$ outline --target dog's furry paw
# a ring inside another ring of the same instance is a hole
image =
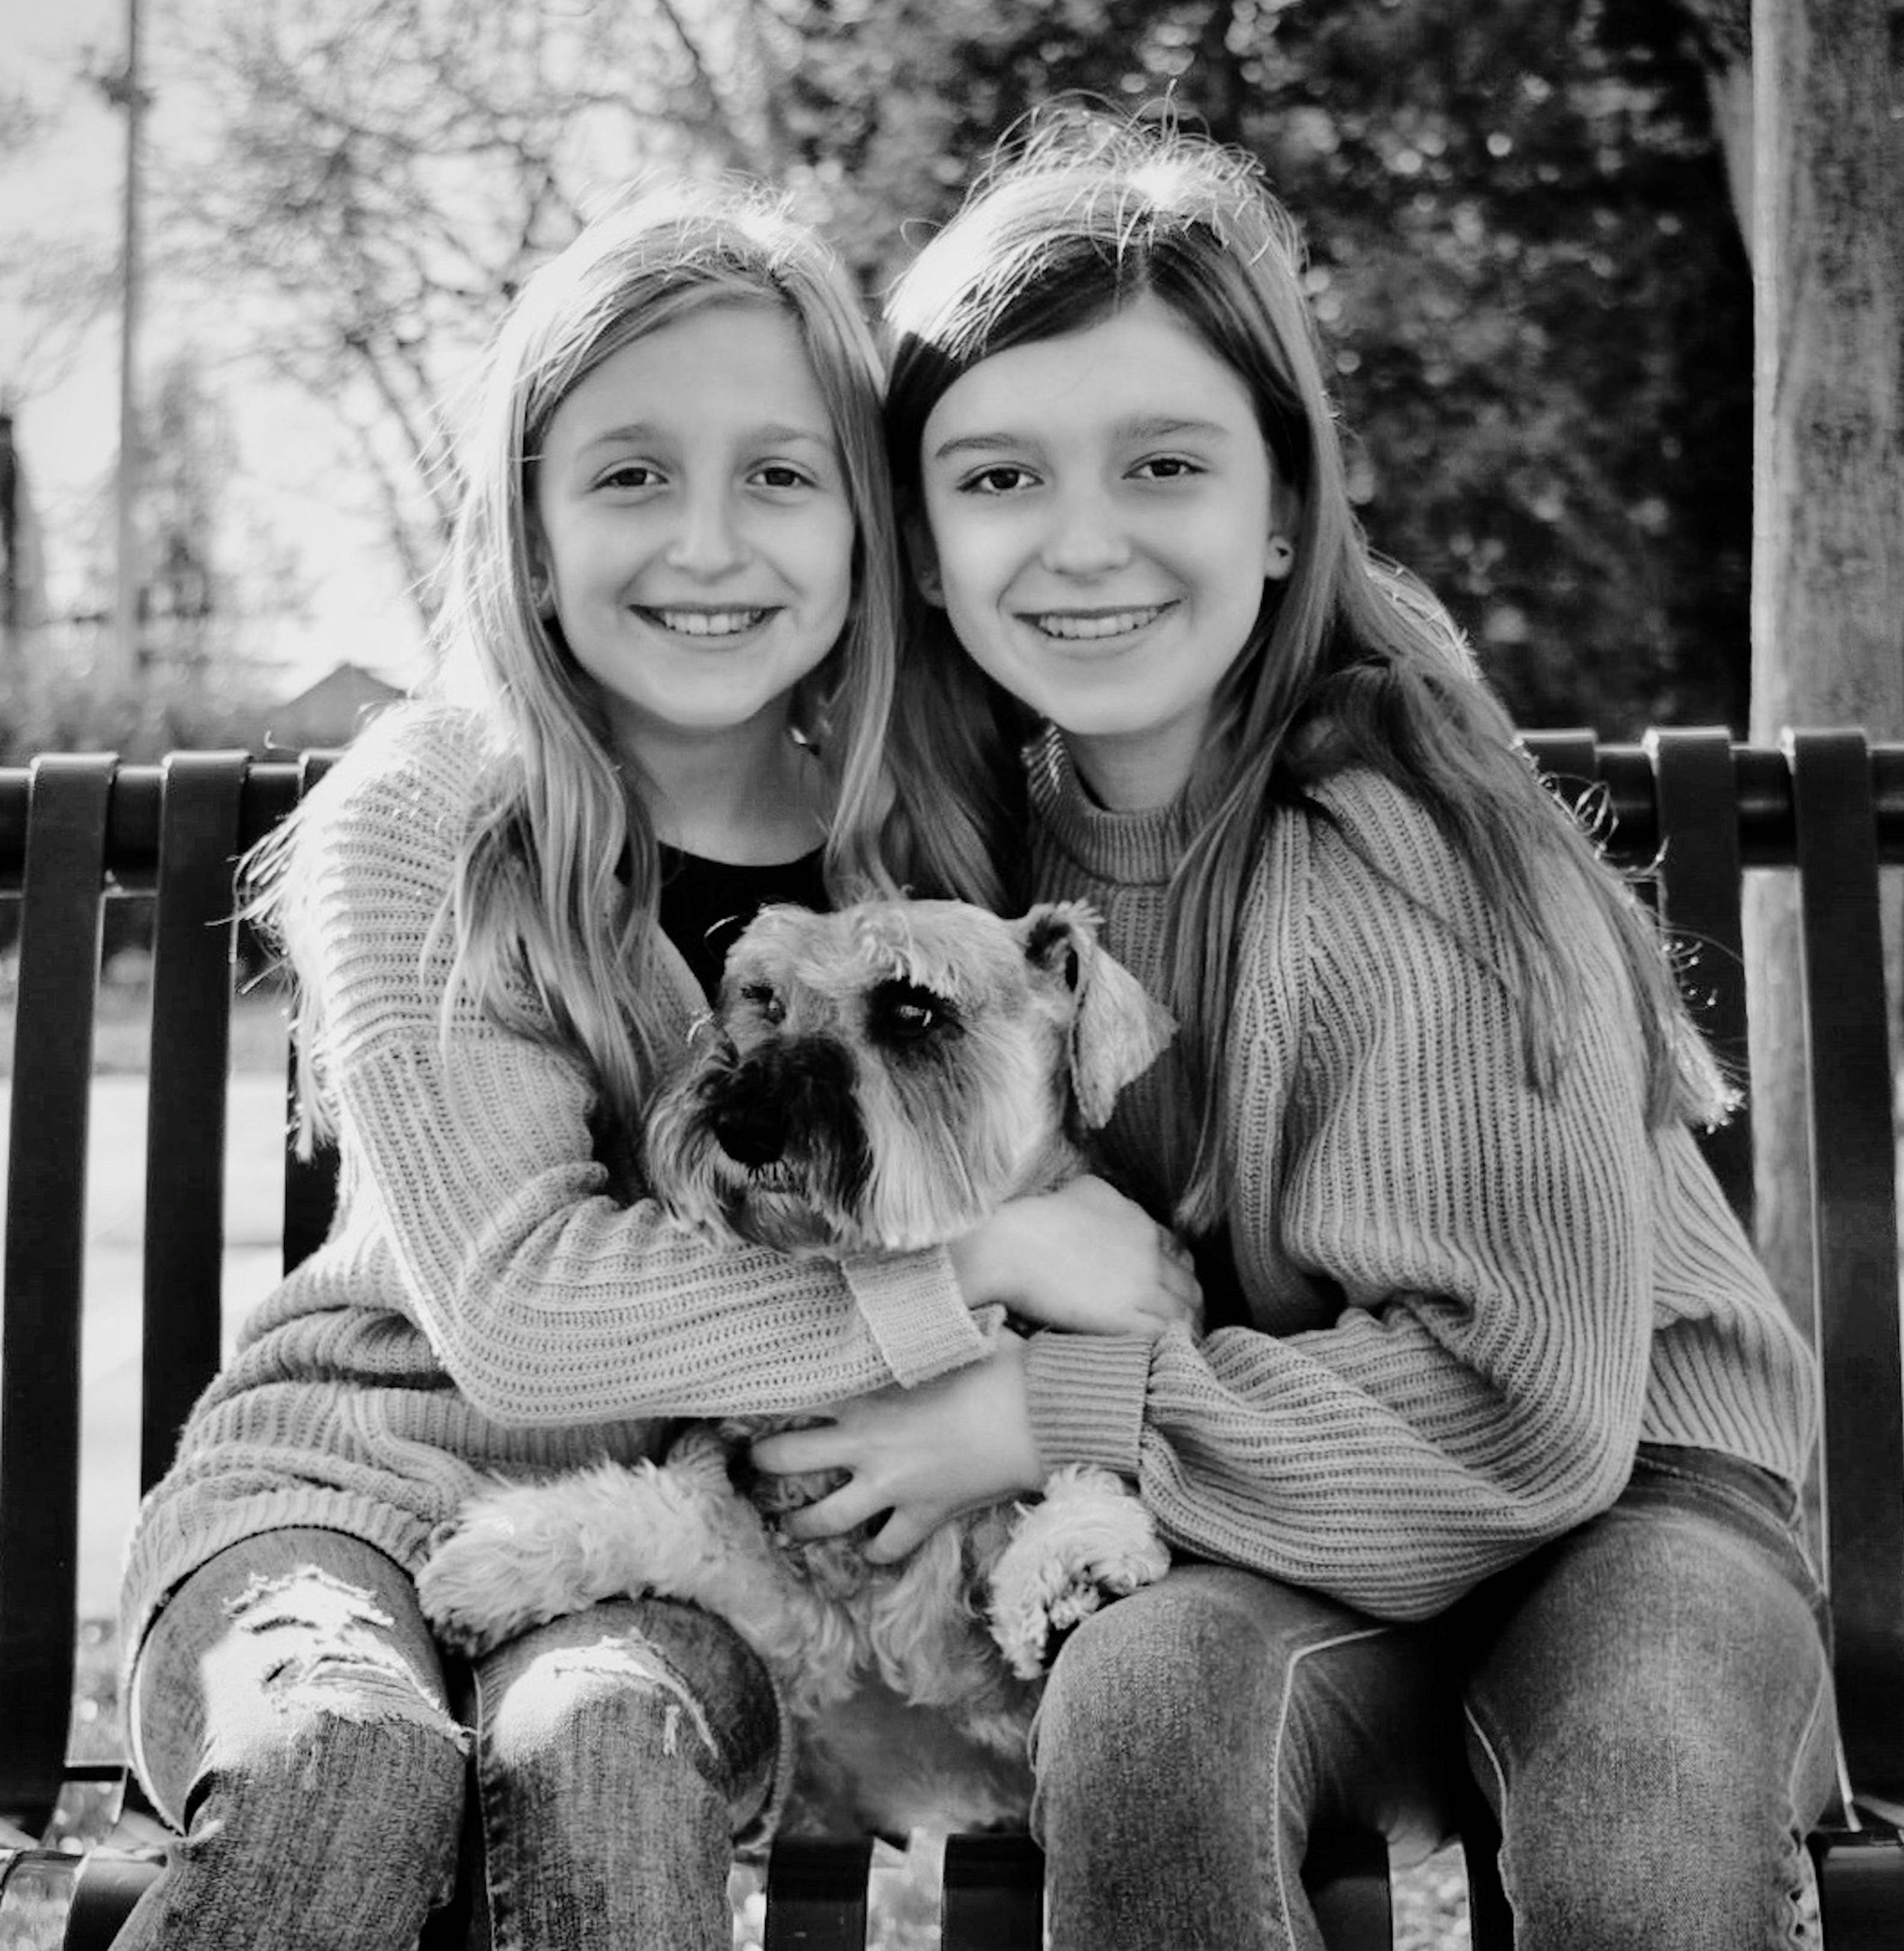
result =
[[[1053,1473],[1041,1503],[1023,1508],[1010,1541],[991,1574],[990,1628],[1013,1673],[1026,1680],[1046,1672],[1064,1634],[1106,1603],[1162,1578],[1169,1559],[1143,1505],[1115,1474],[1091,1466],[1071,1466]]]
[[[472,1657],[482,1655],[532,1627],[580,1610],[608,1594],[595,1588],[573,1527],[563,1520],[545,1486],[501,1484],[470,1499],[418,1573],[415,1582],[423,1612],[439,1640]]]

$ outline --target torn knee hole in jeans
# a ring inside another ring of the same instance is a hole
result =
[[[298,1641],[264,1672],[261,1684],[267,1701],[286,1716],[315,1712],[363,1724],[404,1720],[444,1736],[467,1753],[470,1737],[449,1713],[442,1697],[379,1632],[395,1623],[368,1592],[313,1567],[277,1577],[257,1576],[226,1605],[226,1615],[237,1631],[262,1637],[279,1632],[299,1634]]]
[[[703,1705],[692,1691],[671,1672],[626,1644],[606,1637],[590,1646],[557,1649],[539,1657],[535,1666],[549,1682],[572,1682],[578,1676],[588,1676],[629,1687],[629,1690],[658,1698],[664,1706],[661,1734],[663,1753],[671,1756],[679,1753],[684,1723],[689,1726],[708,1753],[718,1757],[721,1752]],[[519,1707],[522,1687],[533,1684],[533,1677],[517,1684]]]

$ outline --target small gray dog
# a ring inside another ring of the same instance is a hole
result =
[[[773,1479],[749,1471],[746,1441],[785,1419],[688,1425],[660,1465],[607,1466],[545,1483],[501,1486],[472,1499],[418,1578],[424,1610],[445,1640],[475,1652],[610,1595],[639,1592],[691,1601],[728,1619],[773,1672],[796,1728],[792,1791],[779,1826],[810,1833],[979,1827],[1023,1819],[1029,1800],[1024,1737],[1041,1677],[1060,1635],[1103,1602],[1160,1578],[1169,1561],[1142,1506],[1112,1472],[1081,1466],[1057,1471],[1037,1503],[994,1506],[944,1526],[898,1565],[869,1565],[854,1537],[791,1544],[773,1519],[832,1487],[824,1476]],[[1118,1091],[1154,1061],[1171,1033],[1168,1017],[1097,942],[1094,916],[1078,904],[1044,904],[1013,922],[959,902],[876,901],[829,914],[776,907],[757,916],[730,952],[716,1011],[650,1117],[646,1151],[655,1194],[682,1220],[718,1238],[831,1256],[916,1249],[958,1237],[1013,1196],[1055,1188],[1084,1169],[1078,1139],[1107,1120]]]

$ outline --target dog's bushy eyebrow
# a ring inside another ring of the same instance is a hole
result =
[[[903,913],[889,913],[883,916],[869,915],[861,917],[856,929],[856,944],[868,974],[876,979],[900,982],[932,990],[942,996],[956,996],[964,986],[957,959],[930,954],[908,925]]]

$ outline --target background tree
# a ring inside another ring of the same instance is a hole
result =
[[[992,137],[1033,103],[1072,88],[1135,105],[1169,95],[1180,112],[1259,153],[1308,229],[1314,296],[1357,450],[1356,488],[1371,537],[1445,595],[1524,723],[1587,723],[1618,736],[1659,719],[1745,723],[1751,295],[1690,17],[1634,0],[639,0],[578,9],[560,0],[175,0],[147,37],[161,101],[188,87],[209,105],[190,138],[155,151],[150,219],[171,282],[199,298],[193,329],[324,404],[349,449],[332,492],[370,496],[423,614],[455,491],[454,407],[469,357],[527,266],[567,239],[604,186],[641,168],[745,169],[785,181],[877,293],[922,227],[947,214]]]
[[[195,357],[188,353],[169,361],[158,379],[144,431],[139,478],[145,488],[139,511],[146,574],[140,634],[141,660],[182,673],[201,673],[229,648],[236,595],[235,578],[226,566],[221,522],[237,453],[228,415],[221,401],[208,391]]]
[[[641,0],[612,7],[491,5],[491,0],[317,0],[294,5],[243,4],[178,8],[162,36],[166,70],[208,92],[220,108],[195,150],[159,173],[153,222],[182,280],[242,295],[245,345],[269,369],[336,413],[422,616],[434,610],[433,576],[457,495],[454,410],[464,369],[526,268],[572,236],[601,186],[647,169],[771,168],[758,105],[764,94],[750,15],[707,0]]]
[[[1079,86],[1132,105],[1169,94],[1180,111],[1259,154],[1308,231],[1312,294],[1330,338],[1347,420],[1361,438],[1358,492],[1375,542],[1419,570],[1455,607],[1517,715],[1526,723],[1591,723],[1608,735],[1632,735],[1653,719],[1745,724],[1749,517],[1751,292],[1690,19],[1631,0],[1507,0],[1484,11],[1447,0],[1272,5],[1231,0],[1081,5],[1068,0],[894,0],[870,36],[862,3],[804,8],[800,60],[788,68],[792,168],[877,283],[904,254],[904,231],[945,214],[990,136],[1056,89]]]
[[[45,608],[43,560],[38,521],[27,470],[17,449],[10,399],[0,391],[0,681],[16,680],[22,667],[27,634],[41,622]]]
[[[1771,741],[1788,726],[1862,725],[1879,738],[1904,735],[1904,9],[1888,0],[1687,0],[1700,29],[1743,233],[1755,262],[1757,295],[1751,735]],[[1789,889],[1753,876],[1746,902],[1760,1247],[1784,1292],[1806,1292],[1812,1270],[1800,1050],[1790,1026],[1799,1019],[1796,907]],[[1904,920],[1894,900],[1884,917],[1895,1015]]]

